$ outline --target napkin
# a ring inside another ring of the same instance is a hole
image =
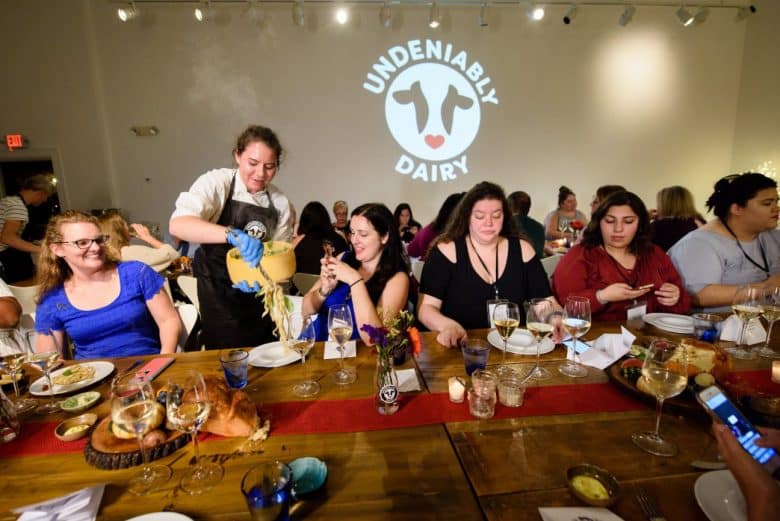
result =
[[[14,513],[21,514],[17,521],[95,521],[105,485],[101,484],[83,489],[65,496],[15,509]]]
[[[624,519],[605,508],[585,507],[539,507],[540,515],[543,521],[579,521],[587,519],[593,521],[622,521]]]
[[[324,355],[324,359],[337,359],[341,356],[338,350],[338,344],[333,341],[326,341],[325,344]],[[346,342],[344,345],[344,358],[356,357],[356,341],[352,340]]]
[[[592,347],[580,355],[580,362],[586,365],[603,370],[628,353],[636,337],[621,325],[621,334],[604,334],[599,337],[592,343]]]
[[[396,372],[398,380],[398,390],[402,392],[418,391],[421,390],[420,384],[414,367],[409,369],[397,370]]]
[[[720,335],[720,340],[739,342],[743,322],[735,315],[730,315],[723,323]],[[766,341],[766,332],[759,320],[751,320],[748,324],[745,336],[745,344],[752,345]]]

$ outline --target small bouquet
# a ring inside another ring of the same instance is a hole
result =
[[[377,327],[367,324],[361,325],[361,330],[367,332],[370,339],[375,345],[378,356],[383,360],[392,357],[397,364],[403,363],[408,352],[416,356],[421,352],[421,341],[419,331],[413,326],[414,320],[413,314],[404,309],[392,318],[385,317],[380,308],[378,315],[383,318],[383,326]]]
[[[584,228],[584,224],[582,221],[578,220],[572,220],[569,224],[573,231],[579,231],[583,229]]]

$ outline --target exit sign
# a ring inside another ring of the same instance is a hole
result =
[[[12,151],[16,149],[25,148],[25,137],[21,134],[6,134],[6,144],[9,151]]]

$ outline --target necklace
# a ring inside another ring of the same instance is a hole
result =
[[[494,291],[496,299],[500,298],[499,297],[499,291],[497,286],[498,268],[498,249],[499,243],[496,244],[495,263],[495,279],[491,274],[486,264],[481,257],[476,249],[469,234],[468,239],[470,244],[478,259],[483,268],[487,273]]]
[[[769,266],[764,249],[758,237],[756,239],[758,242],[759,250],[761,254],[763,262],[763,266],[757,263],[751,256],[747,254],[736,235],[724,220],[720,221],[726,229],[734,238],[738,247],[746,259],[758,268],[764,272],[768,274],[769,272]]]

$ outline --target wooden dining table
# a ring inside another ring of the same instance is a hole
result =
[[[486,420],[471,418],[395,428],[377,428],[348,432],[275,433],[272,415],[270,436],[261,444],[248,444],[245,438],[208,437],[200,446],[201,456],[223,464],[224,476],[214,488],[200,496],[187,495],[177,484],[192,459],[192,443],[157,462],[171,467],[174,477],[158,491],[142,497],[129,494],[125,485],[140,467],[103,471],[89,465],[81,452],[0,456],[0,521],[16,518],[11,509],[53,498],[96,484],[106,484],[97,519],[122,520],[147,512],[176,511],[198,520],[250,519],[239,485],[247,469],[264,462],[314,456],[327,463],[328,477],[324,489],[292,505],[291,519],[390,519],[539,520],[539,506],[583,506],[566,488],[565,469],[580,463],[592,463],[613,473],[621,485],[620,498],[610,509],[626,520],[645,519],[633,495],[638,484],[645,487],[669,520],[705,520],[694,496],[694,482],[703,473],[690,465],[693,460],[716,460],[717,453],[709,422],[696,415],[664,414],[661,432],[679,446],[679,455],[669,458],[654,456],[639,450],[631,441],[631,433],[653,429],[655,410],[652,402],[619,412],[598,411],[545,414]],[[344,387],[334,383],[337,360],[323,360],[324,344],[317,342],[306,363],[308,374],[322,385],[319,395],[305,400],[294,397],[291,387],[303,377],[301,363],[275,368],[249,368],[249,383],[244,390],[262,410],[266,407],[295,401],[324,402],[336,409],[352,400],[371,398],[375,393],[373,378],[377,358],[370,347],[359,345],[357,356],[346,362],[357,371],[357,382]],[[422,333],[423,352],[400,367],[416,371],[422,389],[403,397],[448,392],[448,377],[465,374],[461,352],[441,346],[433,333]],[[533,383],[523,408],[560,386],[585,386],[608,382],[605,371],[589,367],[587,378],[571,379],[555,370],[567,355],[560,345],[540,358],[553,375],[551,379]],[[217,350],[175,354],[176,361],[159,376],[156,383],[189,369],[220,375]],[[102,394],[102,401],[91,410],[102,418],[110,413],[109,377],[91,387]],[[50,423],[70,416],[63,413],[47,417],[33,416],[24,417],[20,437],[36,423]],[[679,337],[639,322],[627,325],[634,334]],[[620,323],[595,323],[585,339],[620,331]],[[507,363],[526,373],[536,357],[507,354]],[[769,361],[734,361],[734,371],[768,369]],[[111,359],[119,372],[139,357]],[[499,363],[501,351],[493,348],[488,365]],[[485,338],[488,331],[469,331],[471,337]],[[445,407],[468,408],[468,403],[452,404]]]

